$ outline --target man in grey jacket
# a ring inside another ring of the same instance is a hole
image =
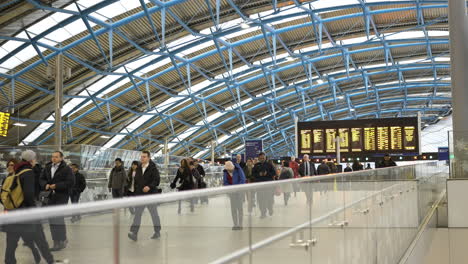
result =
[[[108,187],[110,192],[112,192],[112,197],[115,198],[120,198],[124,196],[124,189],[126,182],[127,176],[124,169],[122,160],[120,158],[116,158],[118,159],[115,159],[115,166],[111,171],[108,183]]]

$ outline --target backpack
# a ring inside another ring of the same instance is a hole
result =
[[[24,200],[24,195],[19,176],[25,172],[33,170],[29,169],[25,169],[18,174],[12,175],[7,177],[4,182],[1,189],[0,194],[0,200],[6,210],[10,210],[18,208],[21,206]]]

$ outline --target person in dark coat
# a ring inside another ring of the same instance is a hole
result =
[[[327,164],[325,160],[323,160],[321,164],[318,166],[317,171],[318,175],[323,175],[330,174],[330,168]]]
[[[86,180],[84,176],[84,175],[79,172],[79,167],[77,164],[73,164],[69,167],[71,167],[75,180],[75,183],[71,191],[70,195],[70,199],[72,204],[76,204],[79,203],[80,198],[81,194],[86,188]],[[76,215],[71,218],[72,223],[81,220],[81,216],[80,215]]]
[[[393,161],[389,155],[390,154],[385,154],[384,158],[379,164],[379,168],[383,168],[388,167],[397,166],[397,164]]]
[[[155,163],[151,159],[151,155],[149,151],[142,151],[140,159],[141,163],[138,166],[134,180],[134,196],[141,196],[161,193],[161,189],[158,188],[160,181],[160,176],[159,171]],[[159,239],[161,228],[160,220],[156,204],[149,205],[136,207],[133,222],[127,237],[134,241],[137,241],[138,233],[140,227],[142,214],[146,206],[152,218],[154,233],[151,239]]]
[[[316,169],[314,163],[309,159],[309,155],[305,154],[303,158],[303,162],[300,164],[299,169],[299,175],[302,177],[308,176],[312,176],[317,175]]]
[[[253,177],[255,182],[260,182],[273,181],[276,176],[276,171],[272,164],[266,160],[266,156],[263,152],[258,155],[258,162],[254,166],[252,170]],[[261,213],[261,218],[265,218],[268,209],[270,216],[273,215],[274,193],[274,188],[262,188],[257,191],[257,197],[258,203]]]
[[[41,190],[40,183],[40,177],[43,170],[43,167],[38,163],[37,162],[33,168],[33,170],[35,177],[35,199],[38,200],[39,194]]]
[[[108,186],[109,190],[112,194],[113,199],[114,198],[122,198],[124,195],[125,186],[127,181],[127,177],[123,164],[122,160],[120,158],[116,158],[118,159],[115,159],[115,166],[111,171],[108,182]]]
[[[41,190],[47,191],[51,191],[52,195],[50,200],[48,206],[68,204],[70,193],[74,185],[74,177],[71,168],[65,163],[63,153],[59,151],[57,151],[52,154],[51,162],[46,165],[40,177],[40,182]],[[58,217],[50,220],[50,229],[54,245],[51,251],[58,251],[66,248],[68,242],[67,240],[66,227],[64,217]]]
[[[223,174],[223,186],[230,186],[235,185],[242,184],[246,183],[246,179],[243,171],[239,164],[231,162],[230,160],[225,163]],[[231,213],[233,221],[234,227],[233,225],[232,230],[243,230],[243,208],[244,192],[238,192],[236,193],[230,193],[229,195],[231,207]]]
[[[15,252],[20,238],[22,238],[28,247],[34,247],[33,253],[35,262],[38,263],[41,261],[41,254],[47,263],[54,263],[54,258],[50,251],[42,226],[39,222],[30,222],[26,223],[22,223],[5,225],[4,230],[6,233],[6,240],[5,263],[8,264],[15,264],[16,262]],[[30,150],[26,150],[21,153],[22,161],[14,166],[14,170],[16,174],[21,174],[19,177],[20,182],[23,192],[24,200],[20,207],[13,210],[21,210],[35,207],[35,175],[32,169],[36,162],[36,153]],[[35,247],[38,247],[40,254]]]
[[[347,163],[345,168],[344,171],[345,172],[352,172],[353,170],[350,166],[350,165],[351,164]]]
[[[242,160],[242,156],[241,154],[237,154],[236,157],[235,163],[239,164],[239,166],[243,169],[245,168],[246,164],[247,163]]]
[[[352,168],[353,171],[359,171],[364,169],[363,164],[362,165],[359,161],[355,160],[353,163]]]
[[[196,189],[198,186],[197,177],[200,177],[197,170],[190,167],[190,162],[186,159],[181,159],[181,165],[177,172],[176,176],[170,185],[172,189],[176,188],[176,187],[179,182],[179,187],[177,187],[177,191],[183,191]],[[195,211],[194,210],[194,199],[189,199],[191,212]],[[178,207],[178,214],[182,213],[181,212],[181,205],[182,201],[179,200]]]
[[[207,188],[207,185],[205,180],[204,179],[206,174],[204,169],[202,165],[200,164],[199,163],[197,159],[194,159],[193,162],[193,167],[197,169],[198,173],[200,176],[199,185],[198,183],[198,188],[201,189]],[[206,203],[207,205],[209,201],[207,196],[204,196],[200,198],[200,202],[201,204]],[[198,199],[196,199],[196,202],[198,202]]]

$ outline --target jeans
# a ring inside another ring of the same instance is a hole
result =
[[[140,228],[142,215],[142,214],[145,208],[147,208],[152,218],[153,225],[154,231],[155,233],[159,233],[161,229],[160,219],[158,214],[157,205],[149,205],[145,206],[140,206],[135,208],[135,213],[133,223],[129,231],[137,235]]]
[[[243,221],[243,205],[244,193],[233,193],[229,195],[231,207],[231,211],[234,227],[242,227]]]
[[[37,246],[42,256],[46,261],[48,263],[54,263],[54,258],[50,251],[43,229],[42,224],[34,224],[36,228],[35,232],[6,232],[6,242],[7,242],[5,254],[5,264],[16,264],[16,260],[15,253],[20,237],[24,240],[28,247],[32,246],[33,247]]]

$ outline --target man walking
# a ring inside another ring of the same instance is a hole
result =
[[[266,160],[266,156],[263,152],[258,155],[258,163],[255,164],[252,170],[252,174],[256,182],[273,181],[276,174],[275,169],[271,163]],[[271,187],[267,188],[262,188],[257,191],[257,197],[259,206],[261,213],[261,218],[265,218],[268,209],[270,216],[273,215],[274,191]]]
[[[69,197],[71,190],[74,185],[74,177],[71,168],[67,166],[63,159],[64,159],[63,153],[59,151],[55,151],[52,155],[51,161],[45,167],[40,178],[40,183],[41,189],[50,192],[50,199],[48,205],[63,205],[68,203]],[[54,245],[51,249],[53,251],[58,251],[66,248],[68,241],[67,242],[66,227],[64,217],[59,217],[50,219],[50,229]]]
[[[111,171],[109,178],[108,187],[112,194],[113,199],[114,198],[120,198],[124,196],[124,190],[126,183],[127,177],[123,164],[122,160],[120,158],[116,158],[115,161],[115,166]]]
[[[160,183],[160,175],[156,164],[152,161],[150,156],[150,152],[146,151],[142,151],[140,159],[141,163],[139,165],[136,171],[134,182],[134,195],[139,196],[159,193],[162,191],[158,187]],[[154,233],[151,239],[158,239],[160,236],[160,232],[161,228],[160,221],[156,204],[150,204],[150,205],[135,207],[135,213],[133,223],[128,234],[129,238],[134,241],[137,241],[138,233],[140,227],[142,214],[145,208],[147,208],[151,215],[154,229]]]
[[[303,156],[303,161],[300,165],[299,169],[299,173],[301,177],[315,176],[317,173],[314,163],[309,159],[309,154],[308,156],[307,154]],[[303,189],[305,193],[308,205],[309,204],[311,204],[313,197],[313,192],[311,183],[305,183],[303,184],[302,184],[304,188]]]

